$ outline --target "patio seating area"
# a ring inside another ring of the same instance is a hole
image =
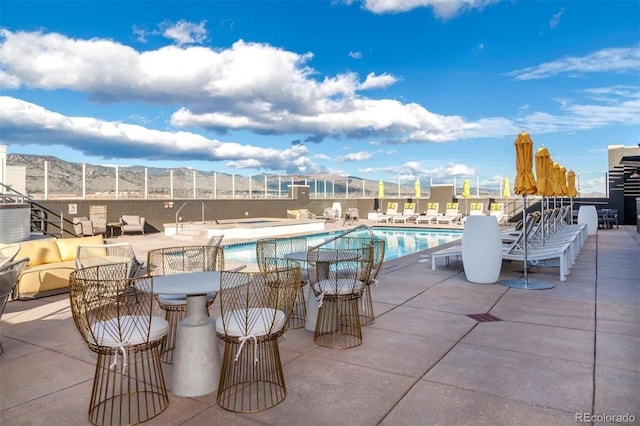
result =
[[[342,351],[314,344],[314,333],[302,328],[290,329],[278,340],[287,397],[275,407],[253,414],[232,413],[219,407],[216,392],[199,397],[179,397],[170,392],[168,409],[145,424],[156,425],[262,424],[351,425],[483,424],[500,425],[573,425],[590,415],[609,416],[603,424],[640,422],[640,237],[635,226],[621,225],[589,235],[565,281],[559,280],[557,267],[539,267],[529,275],[554,284],[549,290],[523,290],[495,284],[481,285],[467,282],[460,259],[450,259],[449,265],[432,270],[428,254],[440,247],[385,262],[377,275],[378,285],[369,287],[376,317],[374,323],[362,327],[362,344]],[[96,359],[78,333],[72,317],[67,293],[33,300],[8,302],[0,324],[0,336],[5,352],[0,357],[0,424],[51,425],[86,424]],[[144,259],[148,250],[169,245],[164,235],[121,236],[117,241],[131,243],[139,259]],[[503,262],[500,279],[519,278],[522,274],[522,262]],[[163,363],[162,369],[170,384],[174,365]],[[211,306],[212,311],[219,312],[219,300]]]

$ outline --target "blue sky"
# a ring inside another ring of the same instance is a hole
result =
[[[637,1],[370,0],[366,1],[113,1],[0,1],[0,143],[8,146],[8,153],[45,154],[79,162],[157,167],[190,167],[249,176],[262,173],[303,174],[327,173],[353,175],[368,179],[407,182],[479,177],[481,185],[499,187],[500,177],[515,177],[514,139],[523,128],[531,135],[535,150],[545,145],[555,161],[580,175],[582,192],[604,192],[608,145],[637,146],[640,138],[640,7]]]

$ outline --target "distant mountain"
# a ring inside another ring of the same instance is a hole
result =
[[[215,187],[219,196],[228,195],[234,191],[238,194],[244,193],[248,196],[250,185],[253,197],[260,197],[264,192],[264,181],[266,176],[268,192],[276,192],[281,181],[283,191],[287,191],[287,187],[292,181],[296,184],[304,184],[305,178],[312,194],[315,190],[320,194],[324,194],[326,185],[326,192],[329,197],[331,193],[345,194],[346,180],[349,179],[349,194],[355,197],[361,196],[363,187],[362,178],[352,176],[348,177],[328,174],[306,175],[285,175],[263,174],[250,177],[241,175],[233,175],[219,172],[195,170],[197,198],[211,198]],[[82,196],[82,163],[68,162],[53,156],[14,154],[9,153],[7,157],[7,165],[26,167],[26,189],[29,194],[44,194],[44,178],[46,161],[48,191],[50,195],[67,196]],[[173,192],[175,198],[185,198],[193,196],[193,183],[194,169],[186,167],[174,169],[137,166],[119,166],[118,171],[118,191],[133,196],[144,194],[145,168],[147,172],[147,190],[150,197],[165,196],[170,193],[171,183],[171,173],[173,173]],[[87,194],[115,194],[116,186],[115,167],[85,164],[85,188]],[[378,192],[378,181],[365,180],[364,187],[367,196],[371,197]],[[402,191],[408,193],[413,191],[413,185],[402,185]]]

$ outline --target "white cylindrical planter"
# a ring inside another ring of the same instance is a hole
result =
[[[467,217],[462,238],[462,257],[464,270],[467,280],[473,283],[484,284],[492,284],[498,281],[501,269],[502,261],[502,242],[500,229],[497,221],[494,216],[479,215],[472,215]]]
[[[596,207],[592,205],[581,205],[578,211],[578,224],[587,224],[587,235],[596,235],[598,227],[598,217]]]

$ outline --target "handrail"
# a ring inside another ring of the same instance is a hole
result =
[[[343,237],[348,234],[360,229],[367,229],[369,232],[372,239],[374,238],[373,228],[366,224],[361,224],[344,232],[327,240],[326,240],[319,244],[315,246],[310,246],[309,249],[316,249],[336,240]]]
[[[175,217],[175,226],[176,234],[179,234],[178,225],[178,216],[181,210],[189,203],[197,200],[186,200],[176,212]],[[200,200],[201,206],[201,210],[202,222],[204,223],[205,219],[204,218],[204,211],[206,207],[208,211],[208,209],[205,204],[204,201]],[[217,223],[215,224],[219,224],[218,220],[214,217],[213,220]]]
[[[42,225],[38,227],[39,230],[48,235],[57,235],[62,238],[65,232],[64,225],[65,221],[62,209],[52,209],[40,203],[29,196],[22,193],[3,183],[0,183],[0,187],[4,188],[7,193],[2,193],[2,201],[6,204],[9,196],[15,197],[14,203],[22,202],[26,204],[28,202],[31,206],[31,212],[34,213],[34,206],[40,209],[41,211],[52,214],[60,219],[59,224],[43,216],[38,217],[38,220],[41,224],[46,223],[47,225],[51,225],[59,229],[59,233],[55,234],[46,230]],[[32,217],[31,224],[33,225],[34,222]],[[20,202],[18,198],[22,199]]]

